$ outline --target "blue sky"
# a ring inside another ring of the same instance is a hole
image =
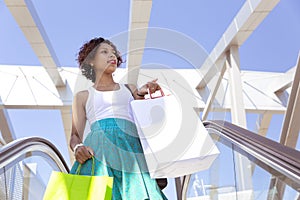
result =
[[[107,1],[99,1],[93,0],[88,2],[67,0],[63,1],[49,1],[31,0],[38,14],[58,59],[61,66],[76,66],[75,56],[79,48],[84,42],[93,37],[99,36],[103,36],[108,38],[120,33],[128,30],[129,19],[130,1],[126,0],[120,1],[115,0]],[[298,36],[300,33],[300,2],[296,0],[291,0],[287,1],[280,1],[270,14],[264,20],[256,30],[240,48],[240,52],[241,68],[249,70],[276,71],[283,72],[295,65],[300,45],[300,40]],[[180,32],[192,38],[210,52],[218,41],[226,29],[245,1],[239,0],[220,1],[216,0],[206,1],[189,1],[184,3],[180,1],[163,0],[165,1],[153,1],[152,7],[151,18],[149,24],[150,27],[157,27],[166,28]],[[39,62],[2,0],[0,2],[1,22],[1,27],[5,27],[0,30],[1,36],[0,40],[1,46],[1,50],[0,58],[1,64],[16,64],[39,65]],[[175,68],[183,68],[186,66],[177,66],[176,63],[172,63]],[[147,58],[148,62],[152,58]]]
[[[128,30],[130,11],[130,0],[113,0],[107,1],[91,0],[87,1],[55,0],[48,1],[32,0],[32,2],[59,61],[59,66],[76,67],[76,54],[81,45],[86,41],[94,37],[101,36],[109,38]],[[240,55],[241,69],[246,70],[279,72],[284,72],[295,65],[300,48],[300,0],[282,0],[278,4],[240,48]],[[203,1],[195,0],[187,1],[157,0],[153,2],[149,26],[174,30],[190,37],[202,46],[209,53],[214,47],[245,1],[241,0],[228,0],[224,1],[216,0]],[[53,141],[64,154],[66,153],[66,142],[60,139],[63,135],[63,128],[59,111],[39,110],[8,110],[17,137],[36,135],[41,135]],[[0,0],[0,64],[17,65],[40,65],[39,61],[7,8],[3,0]],[[143,60],[143,64],[152,63],[166,64],[175,68],[186,68],[186,62],[170,58],[172,56],[159,52],[146,51]],[[272,121],[271,129],[279,134],[281,127]],[[248,129],[253,129],[254,124],[250,121]],[[282,116],[275,116],[276,121],[282,120]]]

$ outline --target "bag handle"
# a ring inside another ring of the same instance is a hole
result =
[[[156,92],[152,93],[150,91],[148,87],[147,91],[148,89],[148,93],[151,100],[152,99],[161,97],[165,96],[165,95],[162,89],[160,88],[159,92],[160,90],[160,96],[154,96],[152,95]]]
[[[154,96],[152,95],[156,92],[152,93],[150,91],[148,87],[147,91],[149,95],[149,98],[146,99],[153,99],[165,96],[165,95],[162,89],[158,90],[160,91],[160,96]],[[134,98],[134,95],[131,89],[128,84],[124,84],[128,89],[131,93]]]
[[[94,172],[95,168],[94,170],[95,166],[95,159],[93,155],[91,159],[92,159],[92,170],[91,175],[94,176]],[[76,171],[76,175],[80,175],[80,171],[81,171],[82,164],[79,164],[79,165]]]

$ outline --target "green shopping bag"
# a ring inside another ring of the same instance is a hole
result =
[[[92,166],[92,176],[80,175],[81,164],[79,165],[76,171],[76,174],[68,174],[60,172],[53,171],[50,177],[44,196],[43,200],[103,200],[111,200],[112,195],[113,177],[105,176],[94,176],[94,168],[95,164],[94,162],[94,158],[92,158],[93,163]]]

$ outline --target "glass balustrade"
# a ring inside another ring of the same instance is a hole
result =
[[[286,176],[289,172],[274,163],[270,160],[262,157],[252,150],[243,146],[242,144],[237,144],[223,135],[219,132],[213,129],[207,129],[214,140],[220,152],[218,157],[208,170],[196,173],[190,176],[188,187],[186,193],[186,198],[189,200],[283,200],[290,200],[299,199],[300,195],[299,180]]]

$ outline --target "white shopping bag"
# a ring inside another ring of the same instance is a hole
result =
[[[144,100],[135,100],[131,102],[131,104],[137,126],[149,172],[152,178],[172,178],[194,173],[198,171],[205,170],[209,168],[218,155],[219,151],[203,125],[199,118],[191,115],[196,115],[196,112],[192,108],[189,112],[188,109],[183,110],[179,100],[173,95],[170,95],[157,98]],[[191,119],[185,119],[184,116],[192,116]],[[196,124],[194,120],[199,120]]]

